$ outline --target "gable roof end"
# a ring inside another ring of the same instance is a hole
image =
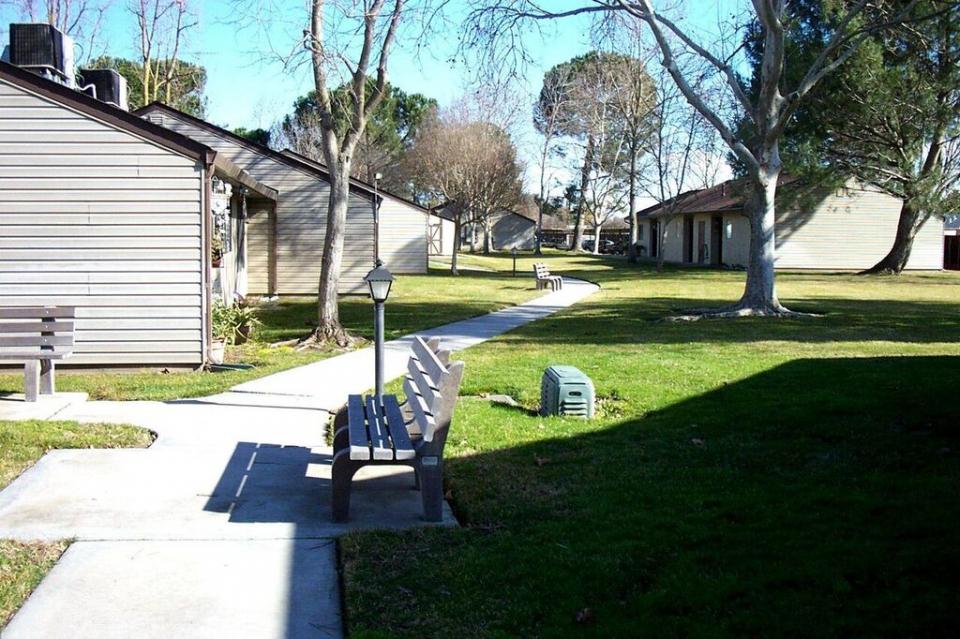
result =
[[[44,78],[5,62],[0,61],[0,78],[25,90],[73,109],[116,128],[124,130],[181,155],[195,159],[208,166],[213,164],[217,154],[216,151],[192,139],[144,120],[136,115]]]
[[[161,102],[155,101],[133,112],[141,118],[155,112],[164,112],[175,118],[204,129],[218,136],[229,140],[251,151],[268,157],[292,168],[312,174],[327,182],[331,181],[329,171],[323,169],[242,137],[228,130],[174,108]],[[350,190],[372,198],[374,194],[373,188],[355,180],[351,179]]]

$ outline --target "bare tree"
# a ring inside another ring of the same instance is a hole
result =
[[[10,6],[22,17],[32,22],[45,22],[54,26],[62,32],[70,35],[79,46],[81,52],[76,61],[83,63],[95,56],[94,50],[98,43],[104,17],[113,2],[109,0],[9,0],[0,3],[0,7],[5,4]]]
[[[430,0],[308,0],[305,12],[292,12],[282,3],[265,3],[260,0],[237,0],[237,24],[240,29],[252,29],[258,32],[256,54],[282,61],[290,72],[305,66],[310,68],[316,100],[315,115],[320,133],[317,149],[297,149],[312,157],[321,157],[328,170],[330,185],[318,294],[317,324],[310,338],[314,342],[335,342],[345,346],[352,341],[339,321],[338,299],[350,189],[350,179],[357,150],[372,115],[385,97],[388,86],[388,69],[392,52],[406,31],[411,38],[426,37],[431,22],[441,7],[433,8]],[[290,39],[292,31],[303,35]],[[290,38],[277,42],[276,37]],[[401,30],[401,23],[410,26]]]
[[[661,204],[656,223],[650,227],[657,239],[657,269],[662,271],[665,259],[664,242],[670,226],[675,221],[681,194],[691,190],[709,187],[715,184],[718,171],[724,160],[717,147],[717,132],[684,99],[678,88],[668,80],[666,70],[661,69],[656,78],[657,83],[662,89],[651,120],[653,131],[646,139],[641,163],[638,169],[640,190]]]
[[[406,159],[409,174],[417,183],[418,190],[432,193],[436,201],[443,203],[445,211],[453,216],[455,230],[451,272],[457,274],[457,258],[465,225],[485,224],[489,241],[489,220],[494,213],[514,207],[520,202],[522,186],[521,181],[522,168],[517,159],[516,149],[508,134],[497,124],[475,117],[460,104],[433,117],[422,126],[422,130]]]
[[[142,94],[144,104],[159,100],[169,104],[173,101],[176,83],[179,77],[181,63],[180,56],[187,32],[197,26],[198,22],[187,0],[132,0],[129,8],[137,23],[138,29]],[[191,72],[199,67],[190,65]]]
[[[623,30],[626,43],[617,43],[621,38],[613,37],[618,49],[631,51],[631,56],[619,59],[609,71],[612,75],[609,81],[617,87],[612,94],[611,106],[616,113],[622,132],[626,177],[628,189],[627,195],[629,232],[628,261],[634,263],[638,261],[639,223],[637,203],[640,175],[640,164],[661,121],[657,112],[658,88],[647,71],[647,61],[652,57],[642,41],[636,25],[625,25],[635,27]]]
[[[554,158],[565,154],[561,141],[564,133],[564,121],[569,105],[570,87],[571,79],[567,70],[561,67],[554,73],[546,74],[538,97],[534,104],[533,115],[534,126],[540,136],[537,152],[539,169],[538,217],[537,222],[535,252],[538,256],[542,253],[543,218],[550,194],[550,188],[554,179],[554,171],[551,162]]]
[[[886,12],[869,0],[855,0],[825,28],[831,30],[824,45],[793,87],[782,86],[787,59],[785,41],[786,0],[752,0],[752,18],[762,42],[762,60],[753,90],[739,76],[733,63],[741,49],[727,51],[713,48],[692,32],[654,9],[651,0],[585,0],[578,5],[564,11],[549,11],[533,0],[500,0],[479,9],[472,14],[468,29],[485,36],[494,49],[503,47],[503,33],[512,34],[528,20],[554,19],[591,13],[609,18],[631,17],[642,22],[651,34],[662,58],[662,63],[685,98],[717,131],[744,169],[748,187],[745,210],[751,224],[751,243],[745,290],[740,300],[730,307],[701,313],[710,316],[739,316],[748,315],[783,316],[792,314],[778,299],[775,283],[775,198],[782,165],[780,142],[785,128],[801,103],[818,82],[846,61],[861,43],[879,26],[901,21],[916,2],[900,3],[895,13]],[[684,73],[677,60],[680,54],[700,57],[724,82],[745,126],[737,127],[697,89],[694,79]]]

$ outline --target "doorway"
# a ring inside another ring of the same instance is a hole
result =
[[[683,254],[682,259],[684,263],[693,263],[694,231],[693,219],[689,216],[685,216],[683,219]]]
[[[711,255],[711,264],[715,266],[721,266],[723,262],[722,247],[723,249],[723,220],[722,216],[713,216],[711,220],[711,233],[710,237]]]
[[[955,235],[951,236],[944,236],[944,268],[950,270],[960,270],[960,235]]]
[[[443,222],[437,219],[436,223],[430,223],[428,228],[429,230],[428,242],[429,246],[429,256],[438,256],[442,255],[443,247]]]
[[[700,220],[697,224],[697,228],[698,232],[697,237],[697,264],[704,264],[708,257],[709,247],[708,249],[706,234],[706,221]]]

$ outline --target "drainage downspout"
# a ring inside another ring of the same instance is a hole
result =
[[[214,162],[216,155],[216,151],[210,151],[204,157],[202,205],[202,254],[201,258],[202,266],[202,351],[204,368],[211,360],[211,351],[213,338],[212,333],[212,212],[211,204],[212,196],[212,180],[214,176]]]

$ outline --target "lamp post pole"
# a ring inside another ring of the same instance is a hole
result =
[[[373,207],[374,241],[374,268],[368,275],[368,283],[371,289],[371,296],[374,301],[374,330],[375,352],[375,400],[378,407],[382,407],[382,402],[384,383],[384,306],[386,297],[375,290],[374,282],[379,279],[381,269],[389,277],[389,272],[382,268],[382,262],[379,257],[379,212],[380,200],[378,188],[382,173],[374,173],[373,185],[374,189]]]
[[[383,368],[384,360],[384,301],[374,301],[375,313],[375,396],[378,407],[382,407],[384,388],[384,372]]]
[[[382,173],[375,173],[373,182],[374,192],[374,196],[372,204],[373,211],[374,239],[374,269],[382,264],[379,257],[379,214],[380,198],[378,192],[379,181],[382,177]]]

